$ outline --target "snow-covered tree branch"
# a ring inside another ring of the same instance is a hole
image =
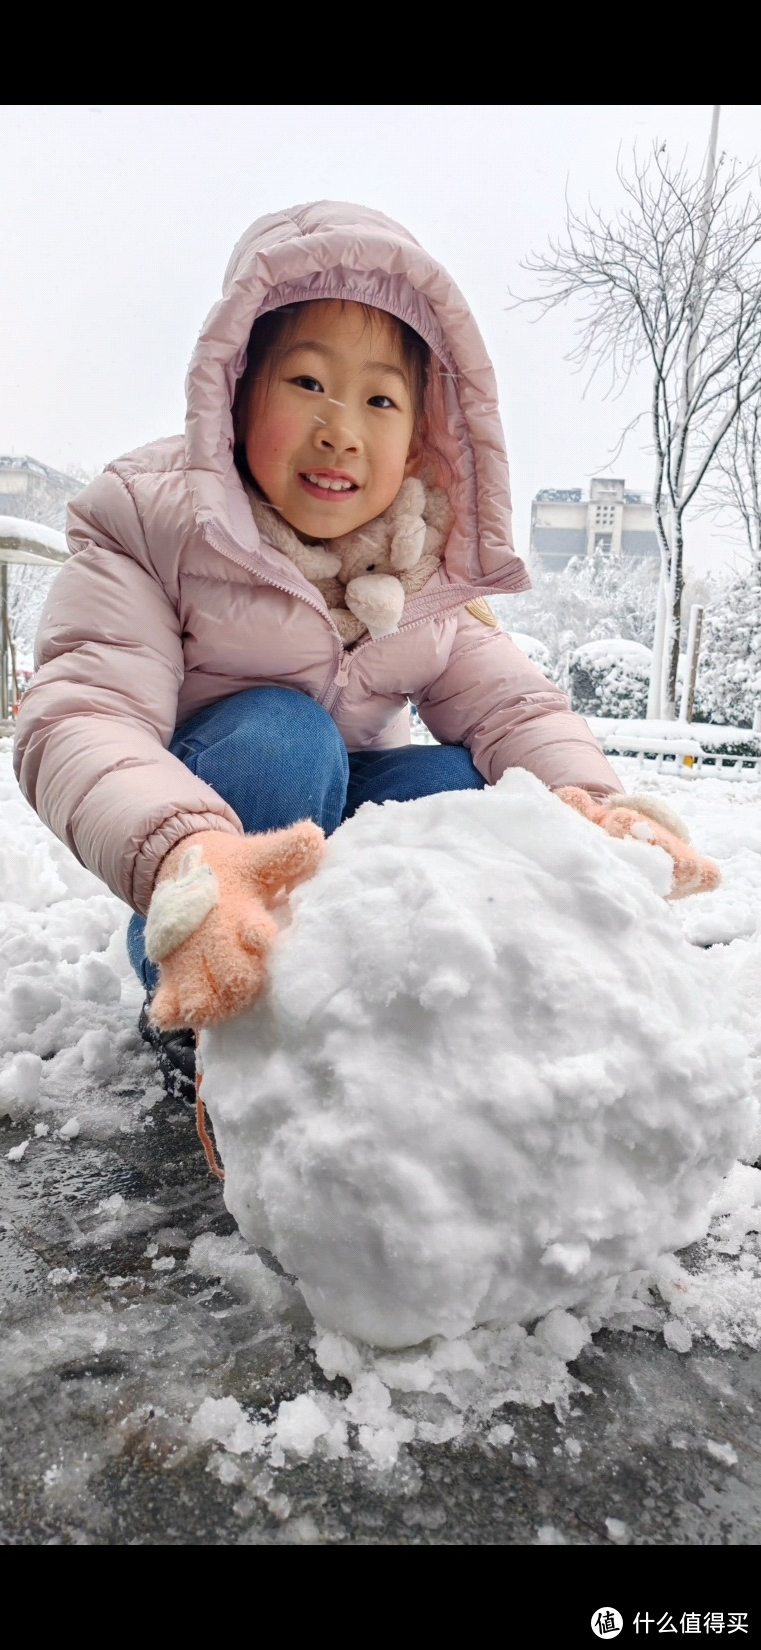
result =
[[[736,523],[741,523],[756,578],[761,577],[761,396],[743,405],[719,454],[708,497],[711,506],[727,510]]]

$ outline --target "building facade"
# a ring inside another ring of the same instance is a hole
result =
[[[59,472],[31,457],[0,455],[0,516],[9,516],[43,523],[61,531],[65,531],[66,503],[81,490],[84,483],[75,477]]]
[[[583,498],[581,489],[544,489],[537,494],[532,504],[530,549],[533,557],[549,571],[561,571],[573,557],[583,558],[599,553],[607,556],[640,559],[658,556],[659,546],[651,504],[643,494],[627,491],[623,479],[592,478],[588,498]]]

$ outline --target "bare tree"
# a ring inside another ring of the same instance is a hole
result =
[[[761,397],[744,404],[719,453],[708,494],[709,507],[728,510],[735,523],[740,523],[756,576],[761,578]]]
[[[663,144],[643,163],[635,154],[631,176],[617,168],[626,202],[611,220],[592,207],[582,216],[568,209],[564,235],[525,263],[544,289],[531,300],[545,313],[573,299],[580,302],[579,340],[571,358],[594,374],[606,369],[610,376],[609,390],[621,389],[644,364],[651,374],[650,416],[655,462],[653,505],[661,551],[662,575],[648,715],[674,718],[684,560],[684,520],[744,407],[758,397],[761,386],[761,207],[751,191],[756,172],[723,160],[699,179],[691,178],[684,162],[672,168]]]

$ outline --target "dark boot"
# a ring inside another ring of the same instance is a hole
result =
[[[167,1094],[195,1109],[196,1095],[196,1036],[194,1031],[184,1028],[162,1032],[150,1019],[150,999],[146,999],[140,1014],[138,1028],[142,1037],[154,1051]]]

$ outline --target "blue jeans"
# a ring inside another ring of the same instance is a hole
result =
[[[237,814],[247,833],[264,832],[288,826],[306,818],[312,819],[329,835],[365,802],[404,801],[442,792],[483,788],[486,783],[474,766],[468,751],[462,746],[409,746],[349,755],[334,720],[318,703],[296,690],[275,686],[247,690],[217,702],[176,728],[169,750],[219,794]],[[159,975],[144,953],[145,919],[135,914],[129,925],[127,941],[131,964],[149,993],[155,989]]]

